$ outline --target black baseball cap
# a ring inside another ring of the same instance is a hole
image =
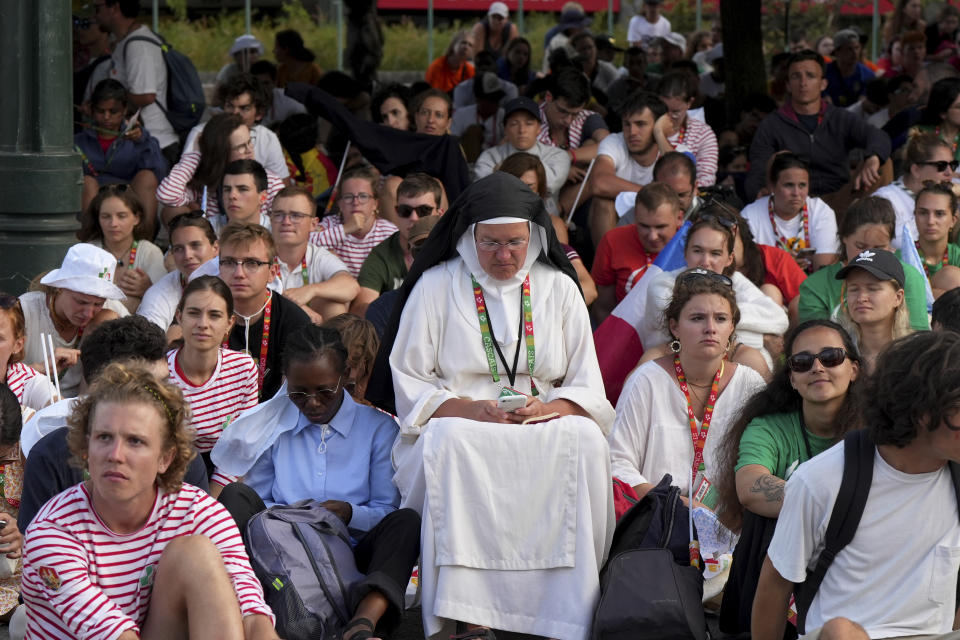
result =
[[[836,273],[836,279],[845,279],[853,269],[860,268],[865,270],[880,280],[895,280],[903,288],[905,281],[905,273],[901,261],[891,252],[878,249],[869,249],[862,252]]]
[[[536,119],[540,121],[540,110],[538,104],[529,97],[521,96],[508,101],[504,106],[504,114],[503,118],[504,122],[514,113],[518,111],[524,111],[528,113]]]

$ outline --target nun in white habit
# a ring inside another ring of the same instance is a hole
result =
[[[469,186],[432,232],[402,288],[404,299],[385,338],[402,432],[393,453],[403,505],[419,510],[423,516],[421,578],[424,625],[428,636],[454,631],[453,622],[476,638],[491,638],[495,629],[570,640],[587,638],[599,591],[598,573],[608,551],[614,525],[608,448],[605,439],[615,415],[605,396],[586,309],[575,274],[558,243],[541,200],[515,177],[497,172]],[[497,398],[512,390],[526,395],[524,407],[508,413],[498,407]],[[536,424],[520,423],[552,414],[556,416]]]

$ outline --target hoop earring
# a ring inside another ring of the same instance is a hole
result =
[[[679,340],[675,339],[669,343],[669,347],[671,351],[675,354],[680,353],[682,346]]]

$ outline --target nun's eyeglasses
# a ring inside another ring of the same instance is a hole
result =
[[[513,240],[503,243],[491,241],[477,241],[476,245],[479,250],[488,253],[494,253],[498,251],[502,248],[506,248],[512,251],[518,251],[523,248],[529,243],[528,239],[524,240]]]

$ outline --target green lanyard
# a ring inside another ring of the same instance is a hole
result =
[[[471,274],[474,296],[484,349],[493,381],[499,384],[500,378],[498,373],[497,354],[503,362],[511,385],[515,382],[520,345],[518,343],[514,361],[513,371],[508,365],[498,345],[493,339],[486,305],[482,289],[473,275]],[[529,279],[529,274],[525,279],[522,286],[521,307],[522,311],[521,324],[526,346],[528,371],[531,378],[531,394],[536,397],[539,393],[533,381],[533,375],[535,360],[534,332],[532,318],[532,308]]]

